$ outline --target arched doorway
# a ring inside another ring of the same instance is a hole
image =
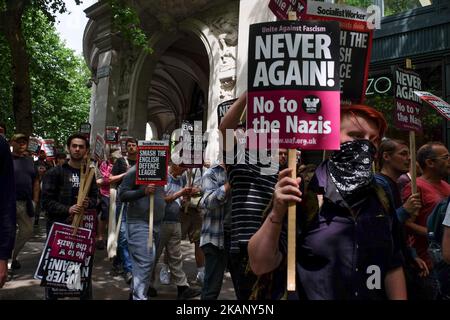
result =
[[[206,98],[208,97],[209,75],[209,62],[207,53],[201,40],[193,33],[188,32],[180,35],[180,37],[169,46],[161,55],[154,69],[148,90],[147,113],[147,122],[151,122],[157,126],[157,132],[161,133],[166,132],[171,132],[181,125],[181,121],[186,119],[193,120],[202,120],[206,122],[207,108]]]

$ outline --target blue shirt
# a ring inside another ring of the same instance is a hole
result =
[[[224,219],[226,213],[231,214],[231,202],[225,191],[225,184],[227,179],[227,175],[225,169],[218,165],[207,170],[202,180],[202,191],[203,195],[200,202],[200,207],[205,209],[201,233],[200,246],[208,244],[214,245],[220,249],[224,249]]]
[[[179,197],[173,201],[166,204],[165,210],[165,214],[162,222],[171,223],[176,223],[180,221],[181,198]],[[171,195],[181,190],[186,184],[185,178],[181,175],[176,178],[169,174],[168,175],[168,180],[166,185],[164,189],[166,195]]]

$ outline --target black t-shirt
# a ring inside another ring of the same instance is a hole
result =
[[[129,168],[136,164],[136,160],[127,159],[128,161],[128,166],[125,158],[121,158],[117,159],[113,166],[111,173],[111,175],[115,176],[118,175],[122,174],[128,171]],[[117,183],[117,187],[121,184],[122,180]]]
[[[28,157],[23,157],[13,156],[14,171],[16,192],[16,199],[26,201],[32,199],[33,188],[33,184],[35,179],[37,175],[37,172],[32,159]]]

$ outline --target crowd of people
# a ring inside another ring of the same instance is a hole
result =
[[[223,150],[225,156],[232,153],[234,158],[206,163],[203,168],[187,169],[173,161],[169,162],[167,185],[161,186],[136,184],[137,140],[130,137],[126,143],[126,154],[113,147],[106,149],[105,159],[95,159],[96,174],[83,205],[77,205],[81,163],[89,154],[89,141],[83,134],[74,134],[67,139],[67,155],[58,155],[58,164],[49,164],[44,153],[39,153],[36,163],[26,154],[28,137],[20,133],[12,136],[9,143],[0,136],[0,213],[0,288],[6,280],[9,258],[13,270],[20,270],[20,251],[33,232],[33,221],[40,211],[45,212],[47,233],[54,222],[71,223],[73,218],[85,209],[92,209],[99,213],[95,247],[112,257],[112,267],[130,286],[130,299],[145,300],[156,296],[156,266],[163,254],[164,270],[177,289],[177,299],[190,299],[200,295],[203,300],[219,299],[225,272],[229,270],[237,300],[260,299],[282,299],[288,297],[286,286],[287,254],[287,213],[289,203],[296,202],[296,292],[289,298],[306,299],[399,299],[427,300],[449,299],[450,270],[450,207],[443,222],[442,259],[437,261],[430,256],[427,220],[435,207],[450,197],[450,186],[446,181],[450,172],[450,153],[442,142],[428,142],[417,150],[417,192],[413,192],[410,170],[411,164],[409,145],[404,141],[385,137],[387,124],[382,114],[369,106],[359,105],[341,106],[340,149],[332,152],[328,158],[318,165],[298,161],[295,179],[291,177],[292,169],[287,167],[287,149],[279,149],[275,156],[279,169],[273,172],[249,151],[238,152],[239,138],[227,144],[225,130],[238,128],[246,103],[245,93],[230,108],[219,126],[225,140],[222,145],[234,150]],[[189,285],[183,265],[182,239],[188,239],[195,249],[198,289]],[[149,247],[149,194],[154,194],[153,246]],[[81,299],[92,299],[92,284],[81,294]],[[110,244],[110,232],[117,232],[117,246]],[[46,289],[46,299],[55,299],[51,289]]]

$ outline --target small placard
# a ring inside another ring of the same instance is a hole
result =
[[[169,154],[169,145],[168,141],[142,141],[138,141],[137,167],[136,168],[136,184],[140,185],[144,184],[165,185],[167,182],[167,173]]]

